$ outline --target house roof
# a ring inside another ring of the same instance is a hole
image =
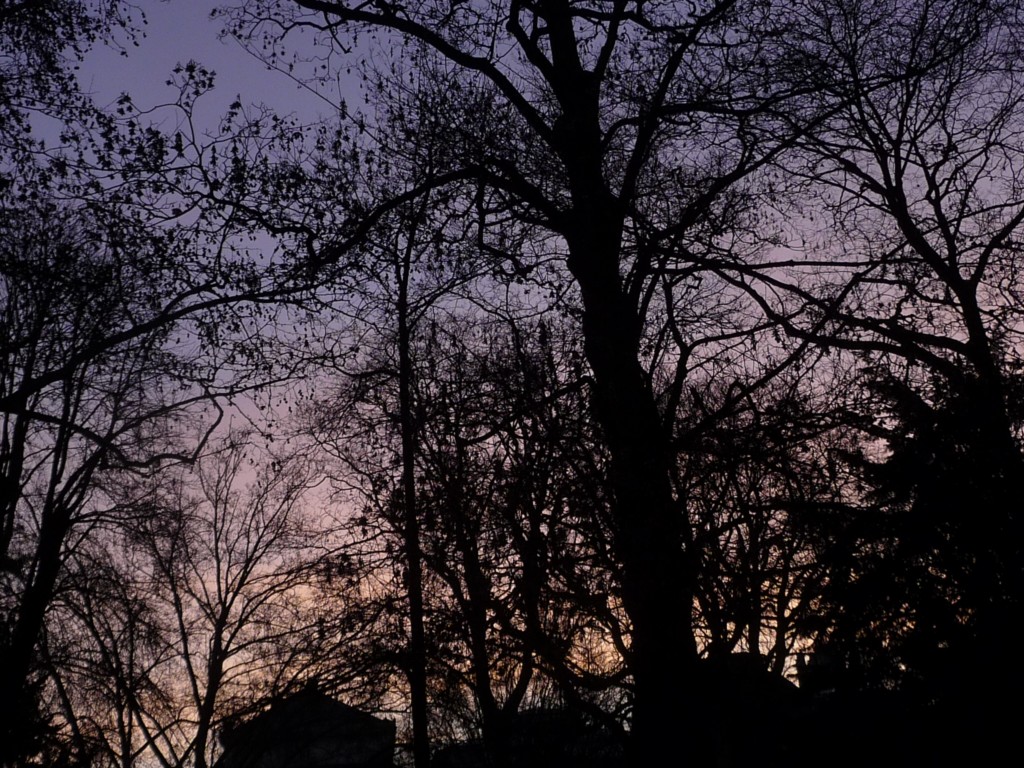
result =
[[[224,753],[216,768],[348,768],[392,765],[396,725],[340,702],[310,686],[295,694],[276,702],[268,709],[247,722],[220,735]]]

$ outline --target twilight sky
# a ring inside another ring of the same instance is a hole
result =
[[[113,47],[98,45],[88,56],[81,69],[80,82],[100,105],[111,104],[123,91],[131,94],[137,106],[147,108],[174,98],[175,92],[165,84],[176,64],[194,60],[216,72],[216,91],[203,99],[201,118],[214,123],[236,96],[240,96],[243,104],[262,103],[275,107],[280,112],[297,112],[314,117],[327,106],[280,72],[269,70],[232,39],[218,39],[223,21],[210,18],[211,10],[226,3],[204,0],[135,0],[147,19],[138,47],[128,46],[124,55]]]

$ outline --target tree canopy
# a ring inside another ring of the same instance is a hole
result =
[[[131,40],[134,9],[119,3],[15,3],[0,9],[0,182],[0,373],[0,637],[3,764],[212,766],[221,754],[217,734],[308,685],[398,718],[407,762],[515,766],[541,760],[654,763],[679,754],[692,763],[810,765],[837,745],[853,763],[977,762],[1007,743],[1015,715],[987,692],[1024,678],[1011,641],[1022,598],[1020,339],[1022,190],[1021,3],[984,0],[705,0],[470,0],[463,2],[240,0],[216,12],[227,35],[325,100],[318,118],[238,102],[208,131],[196,126],[215,73],[192,61],[170,73],[169,122],[125,95],[105,111],[78,90],[70,63],[118,28]],[[59,124],[59,147],[34,137],[40,119]],[[958,728],[964,738],[938,748],[927,734]],[[893,721],[906,725],[902,749],[892,750]]]

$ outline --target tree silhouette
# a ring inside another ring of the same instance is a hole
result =
[[[858,760],[893,734],[882,715],[908,727],[904,746],[877,759],[909,762],[931,727],[970,735],[951,755],[975,762],[1012,718],[986,699],[984,681],[1022,679],[1012,640],[1022,597],[1020,403],[1021,104],[1019,4],[944,0],[894,2],[521,0],[450,3],[240,0],[221,17],[250,49],[321,93],[350,66],[365,103],[351,111],[339,94],[328,117],[314,124],[237,102],[207,136],[193,118],[214,73],[192,61],[172,72],[174,128],[167,133],[125,96],[104,114],[77,91],[68,64],[96,39],[132,24],[122,3],[13,3],[0,10],[0,506],[0,761],[209,764],[216,731],[311,677],[356,701],[411,713],[414,761],[425,767],[436,743],[479,738],[465,753],[502,766],[524,759],[527,731],[545,743],[564,724],[563,759],[596,722],[609,757],[615,731],[630,738],[632,762],[651,764],[685,745],[692,762],[800,764],[831,739]],[[303,461],[272,466],[240,503],[241,453],[208,454],[225,402],[307,374],[299,401],[265,400],[268,419],[243,410],[270,438],[286,430]],[[321,458],[336,496],[322,506],[316,563],[300,570],[291,529],[268,509],[294,509]],[[58,126],[62,149],[47,151],[31,132],[39,120]],[[300,611],[281,596],[316,596]],[[802,691],[779,679],[799,672]]]
[[[788,98],[766,74],[771,56],[756,25],[785,29],[783,18],[747,17],[734,2],[707,3],[683,13],[674,4],[622,3],[583,5],[561,2],[460,5],[359,5],[311,0],[292,4],[254,2],[238,7],[235,19],[240,35],[280,37],[276,31],[311,27],[324,31],[324,43],[345,48],[348,30],[382,31],[410,44],[410,65],[446,73],[441,80],[418,92],[447,123],[452,146],[430,180],[368,213],[366,226],[403,199],[449,185],[469,184],[479,190],[481,242],[516,268],[532,266],[502,243],[503,223],[515,219],[541,239],[554,236],[566,269],[562,284],[580,292],[586,354],[593,373],[592,396],[611,458],[617,556],[622,566],[623,604],[632,624],[629,663],[636,695],[633,727],[638,760],[649,762],[672,749],[667,736],[680,726],[702,730],[696,643],[691,619],[696,561],[692,535],[671,485],[672,445],[643,358],[643,340],[651,300],[663,274],[686,269],[743,215],[743,197],[731,195],[737,184],[778,152],[791,130],[779,107]],[[321,264],[344,258],[348,239],[320,250]],[[385,157],[402,139],[376,133]],[[406,92],[407,84],[387,78],[380,84],[392,93]],[[694,738],[695,749],[704,749],[705,739]]]
[[[39,685],[37,647],[52,602],[75,546],[104,520],[111,500],[104,486],[118,473],[149,473],[165,463],[191,457],[222,417],[217,400],[253,390],[275,374],[247,366],[223,344],[232,328],[241,329],[240,292],[256,307],[279,289],[235,283],[238,274],[217,274],[178,250],[188,241],[140,222],[111,215],[96,219],[87,210],[44,205],[13,210],[4,222],[5,236],[0,271],[3,287],[3,379],[0,388],[0,463],[4,492],[0,520],[0,562],[2,566],[5,663],[2,674],[4,727],[11,729],[4,745],[21,752],[20,737],[29,733],[20,717],[33,709],[23,693]],[[215,328],[218,348],[212,355],[202,336]]]
[[[860,423],[874,423],[868,439],[882,440],[889,457],[866,455],[862,463],[880,515],[865,514],[879,539],[852,532],[876,576],[857,575],[860,604],[851,618],[851,634],[866,635],[872,622],[858,610],[880,608],[883,626],[901,626],[934,653],[963,641],[962,623],[972,624],[990,659],[998,651],[1008,671],[1019,666],[1000,640],[1020,599],[1020,523],[1017,508],[1021,459],[1016,422],[1019,306],[1014,287],[1020,266],[1016,241],[1024,213],[1020,191],[1020,87],[1013,72],[1019,57],[1019,20],[1015,5],[902,3],[895,17],[883,6],[868,5],[826,13],[806,47],[820,94],[842,87],[849,100],[807,134],[787,163],[801,193],[817,191],[816,212],[830,233],[820,238],[804,235],[807,250],[833,260],[834,267],[797,277],[775,269],[735,280],[794,336],[857,355],[868,392]],[[875,655],[892,669],[904,663],[886,638],[890,628],[873,637]],[[903,569],[898,580],[882,575]]]

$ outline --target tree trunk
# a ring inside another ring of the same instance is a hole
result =
[[[623,565],[623,602],[633,627],[629,663],[635,686],[632,730],[635,765],[651,765],[680,751],[680,740],[698,762],[708,743],[700,706],[702,697],[692,619],[694,577],[684,512],[675,501],[670,481],[671,444],[657,408],[651,384],[639,361],[641,322],[622,289],[618,275],[619,235],[597,223],[616,220],[607,213],[585,217],[591,222],[570,235],[570,268],[581,286],[584,306],[583,328],[587,358],[593,370],[595,407],[611,456],[616,546]]]
[[[563,113],[556,125],[556,147],[566,170],[573,204],[562,226],[569,250],[568,266],[580,288],[584,308],[582,326],[586,354],[592,370],[595,412],[611,456],[616,549],[623,568],[623,604],[632,625],[629,664],[635,686],[632,731],[633,765],[654,765],[683,749],[696,764],[709,764],[711,755],[696,644],[692,623],[695,572],[688,525],[671,487],[671,466],[674,460],[670,432],[662,422],[650,380],[639,359],[644,321],[635,302],[625,291],[620,274],[624,261],[624,206],[610,191],[604,177],[604,155],[599,108],[599,83],[574,60],[576,46],[568,46],[560,98]]]
[[[410,689],[413,736],[413,755],[415,768],[428,768],[430,760],[430,744],[428,732],[427,678],[422,573],[422,558],[416,494],[415,464],[416,448],[416,426],[412,398],[411,324],[408,291],[411,268],[411,236],[410,245],[406,248],[403,261],[397,270],[398,286],[399,403],[402,459],[403,543],[406,566],[406,584],[410,629],[407,672]]]
[[[36,647],[60,571],[63,545],[69,527],[68,514],[48,500],[43,516],[32,574],[20,601],[11,635],[0,668],[0,765],[13,765],[18,759],[26,757],[21,750],[31,747],[31,737],[36,734],[38,723],[33,721],[36,703],[28,687],[36,655]]]

